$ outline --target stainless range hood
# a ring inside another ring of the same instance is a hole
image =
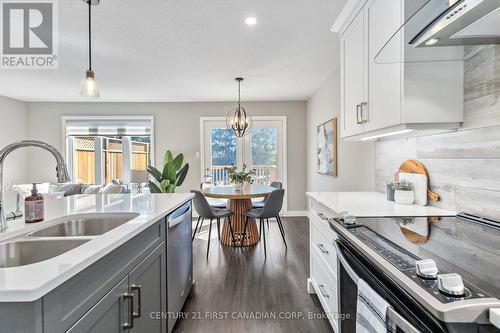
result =
[[[455,61],[462,61],[473,55],[478,48],[467,48],[464,53],[464,46],[500,44],[500,0],[404,0],[404,16],[401,27],[391,36],[374,59],[376,63],[414,62]],[[394,47],[398,47],[403,43],[403,57],[394,58]]]
[[[410,44],[416,47],[474,45],[500,44],[500,0],[454,0],[448,2],[449,7],[431,22],[410,41]]]

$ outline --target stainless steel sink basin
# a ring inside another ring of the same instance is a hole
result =
[[[0,268],[14,267],[28,265],[53,258],[79,246],[91,239],[23,239],[0,244]]]
[[[31,237],[64,237],[87,236],[96,236],[101,235],[129,221],[138,215],[130,215],[125,217],[91,217],[68,220],[43,229],[33,232],[28,235]]]

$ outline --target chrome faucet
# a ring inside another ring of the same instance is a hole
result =
[[[5,232],[8,228],[6,221],[6,218],[3,206],[4,196],[3,169],[4,159],[13,151],[23,147],[38,147],[48,151],[53,155],[56,160],[57,164],[56,168],[56,172],[58,183],[64,183],[70,181],[70,177],[63,157],[59,151],[54,147],[46,143],[40,141],[30,140],[26,140],[13,143],[3,148],[0,152],[0,232]]]

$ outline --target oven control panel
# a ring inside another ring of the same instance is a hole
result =
[[[439,272],[439,268],[433,260],[418,258],[404,249],[377,234],[368,228],[358,224],[346,227],[350,232],[370,248],[427,291],[434,297],[443,303],[449,303],[472,298],[485,298],[491,296],[469,286],[465,286],[459,274],[453,273]]]

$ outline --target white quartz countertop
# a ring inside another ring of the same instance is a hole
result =
[[[187,193],[183,194],[140,194],[80,195],[57,199],[47,198],[45,202],[45,221],[33,224],[25,224],[24,219],[9,222],[9,231],[0,234],[0,244],[29,232],[40,229],[57,223],[69,216],[77,218],[83,214],[99,214],[122,215],[126,213],[136,213],[137,217],[113,229],[102,235],[94,237],[89,241],[65,253],[51,259],[28,265],[16,267],[0,268],[0,302],[27,302],[37,300],[135,236],[192,198],[193,194]]]
[[[456,212],[445,210],[430,206],[406,205],[397,204],[387,200],[385,194],[377,192],[306,192],[307,196],[337,213],[346,211],[355,216],[360,217],[380,217],[403,216],[451,216],[456,215]]]

